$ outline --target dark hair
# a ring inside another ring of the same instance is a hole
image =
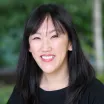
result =
[[[54,4],[44,4],[42,5],[41,5],[32,12],[25,26],[24,34],[22,43],[21,48],[20,55],[17,68],[17,79],[16,86],[17,88],[20,92],[23,97],[26,104],[39,104],[39,93],[38,93],[40,81],[41,79],[42,71],[39,67],[36,62],[33,58],[31,54],[28,50],[29,50],[29,44],[28,39],[30,35],[36,32],[42,23],[44,21],[45,17],[50,15],[54,24],[55,28],[57,28],[61,30],[62,33],[64,29],[65,30],[67,31],[69,40],[72,42],[72,50],[70,53],[68,50],[68,56],[69,74],[69,86],[67,89],[67,96],[65,102],[65,104],[77,104],[80,100],[82,96],[84,91],[85,91],[86,87],[92,80],[95,76],[95,73],[92,66],[90,64],[85,57],[80,46],[80,45],[77,34],[72,22],[71,17],[67,11],[62,7],[58,5]]]

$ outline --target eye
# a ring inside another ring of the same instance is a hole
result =
[[[40,39],[39,37],[35,37],[34,39],[33,37],[33,40]]]
[[[52,38],[56,38],[60,36],[57,35],[53,35]]]

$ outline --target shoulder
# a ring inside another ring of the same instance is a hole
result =
[[[8,100],[7,104],[24,104],[23,101],[23,99],[16,87],[14,87],[14,88],[11,95],[10,96],[9,100]]]
[[[103,97],[104,100],[104,84],[99,81],[98,79],[94,79],[90,85],[88,87],[88,92],[90,92],[90,94],[96,96],[94,97],[99,97],[97,96],[102,97]]]
[[[87,87],[83,95],[82,100],[81,102],[83,102],[84,104],[104,104],[104,86],[103,83],[100,82],[98,79],[95,78],[95,79],[93,79],[93,81]],[[81,104],[82,104],[82,103]]]
[[[95,94],[99,94],[99,93],[104,91],[104,84],[99,80],[95,78],[94,78],[90,84],[88,85],[87,90],[93,92]]]

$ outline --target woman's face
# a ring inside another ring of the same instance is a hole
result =
[[[36,33],[32,35],[30,35],[29,39],[29,43],[30,47],[29,48],[29,53],[30,51],[34,59],[37,63],[40,68],[41,68],[44,73],[52,73],[56,72],[60,70],[64,70],[64,69],[68,68],[67,59],[67,54],[68,50],[72,50],[72,48],[71,44],[68,40],[68,36],[67,33],[62,33],[59,35],[56,34],[56,31],[52,21],[50,17],[47,20],[47,16],[44,21]]]

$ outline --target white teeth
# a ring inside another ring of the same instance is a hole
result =
[[[43,59],[50,59],[54,57],[55,56],[42,56]]]

